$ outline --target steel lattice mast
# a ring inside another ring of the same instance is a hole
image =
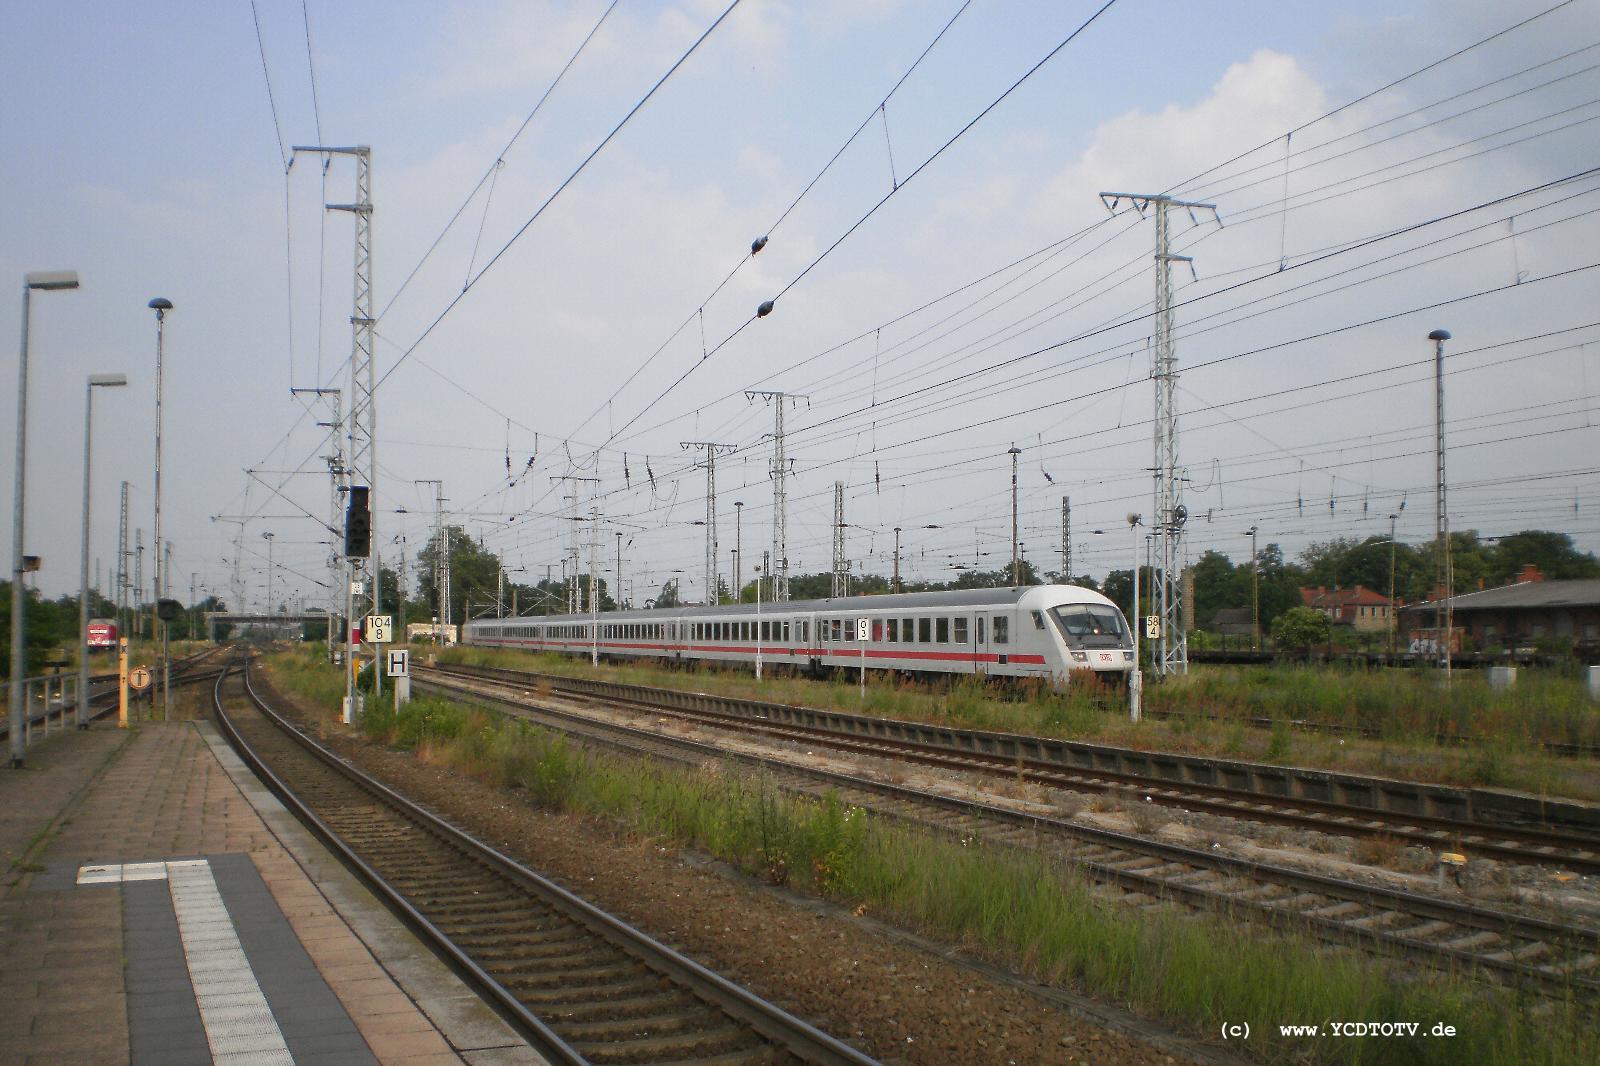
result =
[[[716,507],[715,457],[718,450],[731,450],[737,445],[705,441],[686,441],[679,444],[683,449],[706,448],[705,468],[707,473],[706,516],[704,523],[706,530],[705,556],[706,590],[706,605],[715,605],[719,602],[718,587],[719,568],[717,555],[718,549]]]
[[[834,484],[834,506],[831,596],[840,597],[847,595],[845,522],[844,517],[844,482],[837,480]]]
[[[347,155],[356,162],[356,196],[352,203],[326,204],[326,210],[351,212],[354,220],[354,288],[352,316],[352,350],[349,383],[350,404],[346,424],[346,485],[367,486],[370,536],[370,559],[348,559],[348,577],[352,591],[357,580],[362,581],[363,594],[353,596],[347,625],[353,628],[355,618],[381,612],[378,468],[376,454],[376,424],[375,317],[373,305],[373,262],[371,174],[370,145],[344,146],[293,146],[294,154]],[[381,694],[381,670],[374,677]]]
[[[1159,628],[1151,659],[1157,676],[1187,672],[1186,633],[1183,626],[1180,572],[1183,558],[1182,535],[1187,512],[1182,502],[1182,476],[1178,453],[1177,367],[1173,330],[1171,263],[1192,262],[1191,257],[1171,254],[1169,214],[1171,208],[1217,212],[1213,204],[1177,200],[1166,195],[1101,192],[1101,200],[1114,214],[1120,200],[1128,200],[1142,217],[1149,210],[1155,217],[1155,277],[1153,378],[1155,397],[1154,448],[1154,519],[1151,526],[1158,546],[1152,600]]]
[[[788,562],[786,547],[786,490],[787,460],[785,451],[784,406],[786,400],[809,399],[806,395],[766,390],[752,390],[745,393],[748,401],[759,397],[772,401],[775,409],[774,452],[770,474],[773,486],[772,542],[770,572],[773,603],[789,601]]]

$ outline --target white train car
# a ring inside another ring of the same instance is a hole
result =
[[[1075,586],[1045,585],[766,603],[606,612],[593,621],[587,614],[474,620],[464,627],[467,645],[591,655],[614,661],[648,660],[671,664],[706,662],[754,668],[758,654],[766,670],[778,667],[820,674],[833,667],[921,674],[1035,677],[1061,684],[1072,671],[1085,670],[1122,679],[1133,670],[1134,656],[1130,630],[1118,607],[1101,593]],[[861,619],[866,620],[869,640],[856,640]]]

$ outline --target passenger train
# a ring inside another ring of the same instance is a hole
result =
[[[464,644],[588,655],[614,660],[650,660],[670,664],[709,663],[753,667],[758,659],[766,667],[821,674],[834,667],[922,675],[980,674],[1013,678],[1041,678],[1059,686],[1074,671],[1088,670],[1109,680],[1124,680],[1134,667],[1135,655],[1128,625],[1114,602],[1094,590],[1068,585],[1042,585],[731,605],[606,612],[593,621],[587,614],[475,620],[465,625]],[[863,626],[868,640],[856,639]]]

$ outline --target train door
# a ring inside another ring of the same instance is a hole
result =
[[[990,651],[988,617],[982,613],[977,613],[975,617],[973,669],[975,673],[985,671],[989,658]]]

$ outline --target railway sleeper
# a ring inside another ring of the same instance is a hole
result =
[[[590,1024],[612,1018],[637,1017],[649,1018],[671,1011],[687,1010],[699,1005],[700,1001],[688,993],[672,987],[652,989],[631,997],[614,999],[601,1002],[587,1002],[572,1004],[562,1010],[545,1013],[543,1017],[547,1022],[561,1026]]]
[[[474,957],[478,962],[500,974],[521,976],[546,970],[571,973],[610,972],[619,966],[615,952],[593,942],[578,941],[570,943],[557,950],[529,952],[512,947],[508,948],[474,952]]]
[[[1548,955],[1551,951],[1551,947],[1548,943],[1541,941],[1530,941],[1510,949],[1486,954],[1486,958],[1497,961],[1522,963]]]
[[[554,979],[542,979],[537,975],[497,977],[501,984],[538,1014],[557,1014],[586,1007],[602,1007],[614,1002],[634,1000],[653,991],[673,991],[672,983],[650,971],[642,970],[627,981],[602,982],[592,986],[578,987],[563,978],[567,975],[554,975]]]
[[[548,988],[561,990],[570,997],[582,989],[585,994],[608,994],[612,985],[643,983],[644,979],[658,976],[642,964],[630,958],[620,958],[609,952],[598,955],[584,955],[579,957],[584,965],[555,968],[543,960],[531,959],[500,965],[494,968],[498,978],[506,980],[507,986],[522,989]]]
[[[747,1030],[730,1022],[718,1028],[683,1034],[679,1039],[651,1038],[632,1041],[590,1045],[579,1042],[577,1048],[589,1062],[598,1064],[702,1062],[713,1057],[728,1057],[728,1061],[748,1062],[753,1051],[765,1047]]]
[[[617,1046],[641,1039],[656,1041],[674,1036],[687,1035],[697,1039],[722,1027],[726,1020],[702,1003],[692,1002],[652,1014],[601,1019],[580,1023],[563,1020],[561,1034],[569,1043],[598,1044]]]

